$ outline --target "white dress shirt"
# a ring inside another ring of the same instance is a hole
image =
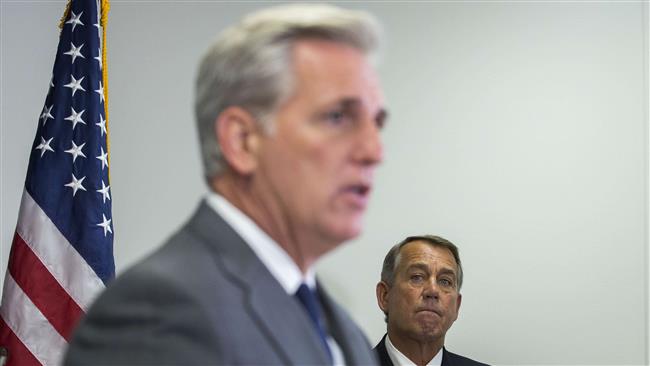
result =
[[[220,215],[229,225],[249,246],[259,259],[283,288],[289,296],[293,296],[303,282],[313,290],[316,288],[315,273],[313,267],[308,268],[304,276],[298,266],[291,258],[286,251],[265,232],[249,217],[222,196],[211,191],[206,198],[208,205]],[[344,357],[341,349],[332,337],[328,333],[327,340],[333,359],[334,365],[345,365]]]
[[[395,366],[415,366],[415,363],[413,362],[395,347],[392,343],[388,335],[386,335],[385,342],[385,346],[388,354],[391,360]],[[438,352],[427,364],[427,366],[441,366],[443,352],[442,347]]]

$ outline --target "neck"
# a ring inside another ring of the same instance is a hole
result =
[[[317,249],[328,247],[301,231],[297,225],[293,225],[282,206],[276,201],[267,199],[274,196],[268,192],[261,192],[254,188],[252,180],[226,173],[212,180],[211,188],[222,196],[250,218],[281,247],[292,259],[304,274],[324,252],[317,251]]]
[[[404,337],[401,337],[393,332],[389,328],[388,335],[392,344],[403,354],[414,363],[419,366],[427,365],[442,348],[444,344],[444,337],[439,339],[420,339]]]

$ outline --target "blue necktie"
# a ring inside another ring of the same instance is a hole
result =
[[[326,340],[326,334],[321,319],[321,311],[319,302],[317,296],[306,284],[302,283],[298,289],[295,295],[300,301],[308,313],[320,338],[324,348],[329,358],[329,364],[333,364],[331,351]]]

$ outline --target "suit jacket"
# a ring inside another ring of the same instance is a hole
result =
[[[488,366],[488,365],[473,360],[450,352],[443,347],[443,355],[442,359],[441,366]],[[384,336],[374,349],[377,355],[379,362],[380,366],[394,366],[392,361],[389,356],[385,344],[386,334]]]
[[[328,357],[306,312],[298,300],[286,292],[248,246],[220,216],[203,201],[192,218],[157,251],[113,281],[93,305],[75,332],[64,361],[66,365],[260,365],[283,364],[318,365],[327,363]],[[365,336],[344,311],[318,286],[324,314],[329,326],[330,333],[342,349],[347,365],[376,364],[375,357]]]

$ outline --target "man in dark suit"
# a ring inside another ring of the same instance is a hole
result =
[[[376,22],[365,13],[320,5],[285,5],[252,14],[222,33],[203,58],[196,80],[196,115],[206,178],[211,191],[188,222],[158,250],[114,281],[92,307],[73,337],[64,363],[70,365],[270,365],[375,364],[375,357],[363,333],[315,279],[313,265],[321,256],[359,234],[373,181],[373,172],[382,159],[381,129],[386,115],[378,79],[368,59],[378,41]]]
[[[444,348],[445,334],[457,318],[462,298],[460,291],[463,279],[463,273],[457,246],[445,239],[437,236],[426,235],[409,237],[392,247],[386,256],[382,267],[381,280],[376,287],[376,294],[379,307],[385,313],[387,325],[387,333],[374,349],[382,366],[422,365],[437,366],[486,366],[484,364],[450,352]]]

